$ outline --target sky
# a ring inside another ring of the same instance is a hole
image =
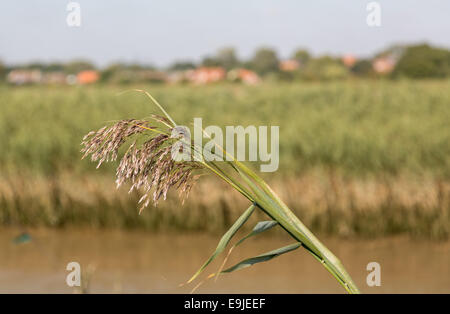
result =
[[[450,0],[379,0],[381,11],[381,27],[368,27],[366,20],[368,12],[366,6],[371,0],[318,0],[310,1],[288,0],[105,0],[75,0],[80,5],[81,27],[68,27],[66,20],[69,13],[66,9],[69,0],[2,0],[0,4],[0,60],[8,64],[63,61],[79,58],[88,59],[100,66],[119,61],[166,66],[175,61],[191,60],[198,61],[224,47],[235,47],[240,58],[249,58],[256,49],[263,46],[276,49],[282,58],[288,58],[296,48],[306,48],[316,55],[327,54],[352,54],[362,57],[371,55],[393,44],[426,42],[440,46],[450,48]]]

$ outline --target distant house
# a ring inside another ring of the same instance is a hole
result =
[[[42,72],[39,70],[23,70],[19,69],[17,70],[13,70],[7,74],[7,82],[11,84],[17,85],[32,84],[40,83],[42,79]]]
[[[172,71],[167,74],[167,82],[170,83],[181,83],[189,81],[186,73],[188,72],[186,71]]]
[[[220,67],[201,67],[194,70],[190,70],[186,72],[186,76],[187,80],[193,83],[198,84],[204,84],[216,82],[224,80],[226,76],[226,72],[224,68]]]
[[[46,84],[65,84],[67,83],[67,79],[65,74],[62,72],[51,72],[47,73],[44,73],[42,78],[42,82]]]
[[[97,71],[91,70],[85,70],[87,71],[82,71],[77,74],[77,82],[80,84],[89,84],[97,82],[99,78],[99,75]]]
[[[242,68],[238,69],[236,69],[229,71],[228,75],[228,79],[234,81],[238,81],[251,85],[255,85],[261,82],[261,80],[259,76],[254,72],[250,70]]]
[[[290,72],[298,70],[300,66],[300,64],[297,60],[291,59],[287,60],[280,61],[279,65],[279,69],[282,71],[286,72]]]
[[[347,68],[351,68],[357,62],[357,58],[354,56],[350,54],[346,54],[348,55],[344,55],[341,60],[342,60],[342,62]]]
[[[396,63],[396,62],[395,58],[388,56],[384,57],[381,57],[377,58],[372,62],[372,66],[375,72],[379,74],[387,74],[393,71],[395,67]]]

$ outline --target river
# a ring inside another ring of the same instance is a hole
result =
[[[18,238],[25,230],[14,228],[1,228],[0,233],[0,293],[70,293],[78,291],[66,285],[66,276],[71,272],[65,269],[69,262],[78,262],[81,268],[84,291],[90,293],[189,293],[196,284],[178,287],[180,283],[185,282],[212,253],[220,237],[208,234],[188,233],[157,234],[137,231],[102,231],[88,229],[62,230],[36,229],[26,230],[26,235]],[[432,242],[401,237],[374,240],[325,238],[323,242],[339,257],[363,293],[450,293],[450,242]],[[267,262],[220,277],[217,281],[209,280],[197,289],[195,293],[343,293],[344,291],[327,271],[304,250],[300,249]],[[265,236],[251,239],[233,252],[228,264],[289,244],[293,240],[280,236]],[[369,272],[365,269],[369,262],[378,262],[381,268],[381,286],[369,287],[365,281]],[[211,264],[203,275],[216,271],[222,260]]]

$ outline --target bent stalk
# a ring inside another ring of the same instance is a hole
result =
[[[206,160],[202,157],[198,160],[173,160],[170,153],[179,148],[175,143],[177,139],[170,134],[179,127],[165,110],[148,92],[136,90],[143,93],[157,105],[165,117],[153,115],[152,119],[163,126],[150,126],[150,121],[133,119],[119,121],[109,127],[102,128],[85,136],[82,143],[84,156],[91,155],[91,159],[98,162],[98,167],[104,162],[117,160],[119,148],[134,138],[134,142],[129,146],[121,160],[116,173],[118,186],[127,181],[132,184],[131,189],[139,189],[143,191],[143,195],[139,203],[143,202],[141,210],[148,205],[151,199],[156,204],[162,196],[165,200],[167,192],[171,188],[179,189],[180,196],[186,197],[199,175],[193,176],[192,173],[199,171],[210,171],[223,180],[251,202],[251,206],[247,209],[222,238],[215,252],[188,282],[192,282],[204,269],[211,262],[224,250],[235,234],[253,213],[255,208],[259,208],[273,220],[268,225],[278,224],[298,242],[248,259],[232,267],[218,273],[227,273],[269,260],[302,246],[330,272],[348,293],[359,293],[359,290],[337,257],[325,246],[316,237],[284,203],[263,179],[228,153],[220,146],[215,144],[217,148],[231,158],[221,164]],[[181,137],[183,144],[197,152],[202,152],[202,148]],[[255,234],[266,231],[260,228]],[[139,141],[142,136],[146,142]]]

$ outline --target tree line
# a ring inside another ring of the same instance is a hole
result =
[[[61,72],[67,74],[72,74],[87,70],[96,70],[100,72],[100,80],[106,82],[123,82],[132,81],[136,73],[145,71],[149,72],[172,73],[195,69],[199,67],[220,67],[228,71],[237,68],[245,68],[253,71],[264,79],[283,80],[324,80],[343,79],[352,76],[366,78],[382,76],[392,78],[446,78],[450,76],[450,50],[425,44],[404,46],[393,46],[368,58],[347,58],[327,55],[319,56],[313,56],[307,49],[296,49],[288,59],[281,59],[279,55],[275,49],[267,47],[257,49],[248,60],[240,60],[234,48],[225,48],[205,57],[200,62],[188,61],[177,61],[164,69],[153,65],[115,63],[101,69],[97,68],[93,63],[85,60],[76,60],[65,63],[34,63],[16,66],[8,66],[0,62],[0,78],[4,80],[9,71],[16,69],[29,70],[38,70],[44,72]],[[157,76],[142,76],[142,80],[153,80],[158,81],[161,77]],[[285,61],[286,68],[282,68]]]

